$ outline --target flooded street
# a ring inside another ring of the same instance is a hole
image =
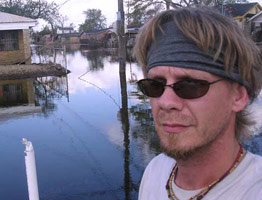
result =
[[[24,158],[24,146],[21,138],[29,139],[34,145],[37,169],[39,192],[41,200],[118,200],[133,200],[137,199],[139,184],[144,168],[153,157],[160,152],[158,139],[153,126],[152,116],[148,100],[137,90],[136,81],[143,77],[141,68],[129,58],[125,66],[126,70],[126,82],[124,75],[119,73],[119,64],[116,50],[89,50],[84,47],[69,46],[65,57],[62,51],[44,50],[40,52],[33,50],[32,62],[57,62],[68,68],[72,72],[66,77],[44,77],[33,79],[8,80],[0,82],[0,143],[1,149],[0,153],[1,161],[0,173],[1,177],[0,184],[0,199],[13,200],[24,200],[28,198]],[[262,137],[261,133],[245,145],[247,149],[262,156]],[[255,112],[261,112],[262,101],[256,103],[257,108]]]

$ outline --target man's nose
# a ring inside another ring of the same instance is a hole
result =
[[[172,109],[178,110],[182,110],[184,105],[184,99],[183,99],[178,96],[177,95],[172,87],[168,86],[165,86],[165,89],[162,95],[158,98],[158,102],[160,107],[165,110],[174,110]]]

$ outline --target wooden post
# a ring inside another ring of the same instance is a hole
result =
[[[125,186],[124,184],[125,190],[125,199],[128,200],[130,199],[130,189],[131,191],[130,185],[131,177],[130,179],[129,158],[130,152],[129,147],[130,149],[129,129],[128,108],[127,84],[126,79],[126,40],[124,26],[125,28],[125,20],[123,4],[123,0],[118,0],[118,17],[117,24],[118,32],[117,30],[118,36],[118,41],[119,49],[118,47],[119,63],[119,73],[120,77],[121,93],[122,106],[120,110],[124,135],[124,142],[125,150],[124,154],[125,156],[124,167],[125,171],[124,180]]]
[[[123,0],[118,0],[118,33],[118,46],[119,46],[118,50],[119,58],[120,62],[125,62],[126,60],[126,40],[124,26],[125,28],[125,20],[124,11]],[[119,69],[120,71],[125,70],[120,67]]]

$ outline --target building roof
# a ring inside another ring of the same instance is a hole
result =
[[[262,13],[262,11],[259,12],[255,15],[246,21],[249,22],[255,19],[261,15]]]
[[[0,23],[17,23],[32,22],[36,22],[36,20],[34,19],[29,18],[16,15],[2,12],[0,12]]]
[[[224,6],[224,9],[227,14],[233,16],[231,17],[243,16],[251,9],[255,6],[258,5],[259,7],[261,6],[257,3],[239,3],[235,4],[228,4]]]
[[[80,33],[64,33],[62,34],[57,34],[58,36],[66,38],[69,37],[80,37]]]
[[[2,12],[0,12],[0,30],[15,30],[28,29],[31,27],[35,26],[37,21],[34,19],[29,18],[16,15]]]
[[[81,32],[80,36],[84,34],[95,34],[109,32],[115,32],[113,28],[108,28],[104,29],[98,30],[85,31]],[[128,26],[125,28],[126,34],[127,32],[132,33],[137,33],[139,29],[142,25],[133,25],[132,26]]]
[[[58,29],[63,30],[74,30],[74,28],[72,27],[58,27]]]
[[[109,28],[105,28],[107,29],[93,30],[89,31],[85,31],[81,32],[81,34],[79,35],[86,34],[94,34],[104,32],[112,30]]]
[[[144,25],[142,24],[134,24],[130,25],[127,25],[127,29],[139,29]]]

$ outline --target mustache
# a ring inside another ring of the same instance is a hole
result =
[[[189,116],[176,112],[172,112],[168,113],[166,112],[160,111],[156,117],[155,115],[155,119],[162,124],[163,123],[167,123],[174,124],[172,123],[181,124],[187,126],[191,125],[195,125],[196,123],[195,119]]]

